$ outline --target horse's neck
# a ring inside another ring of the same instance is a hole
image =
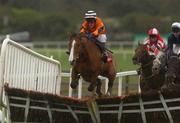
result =
[[[142,72],[143,76],[147,76],[152,75],[152,71],[153,59],[152,57],[147,57],[146,61],[143,62],[141,66],[142,70]]]
[[[151,56],[149,56],[145,58],[144,59],[142,62],[142,67],[145,67],[152,63],[153,59]]]
[[[174,56],[173,56],[169,59],[168,66],[168,72],[172,72],[176,74],[180,74],[180,62],[178,57]]]
[[[179,59],[174,59],[174,61],[171,57],[168,62],[168,69],[166,74],[169,74],[167,73],[171,74],[175,74],[176,75],[175,82],[175,83],[179,83],[180,81],[180,64]]]
[[[97,59],[98,57],[99,59],[99,57],[101,53],[100,54],[100,49],[97,47],[95,43],[89,41],[89,43],[87,40],[86,51],[87,53],[89,57],[88,57],[90,61],[93,61]]]
[[[94,62],[98,61],[99,57],[100,59],[100,53],[101,55],[100,50],[96,45],[95,43],[88,41],[87,41],[85,45],[84,43],[85,47],[84,45],[85,49],[84,48],[85,52],[84,50],[85,54],[87,54],[86,59],[88,63],[96,63]]]

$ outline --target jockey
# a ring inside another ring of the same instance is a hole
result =
[[[95,43],[97,44],[100,49],[102,53],[102,59],[105,63],[107,60],[107,53],[104,51],[106,51],[105,44],[107,39],[106,34],[106,30],[103,22],[100,18],[96,16],[96,12],[92,11],[87,11],[84,16],[85,20],[82,24],[82,26],[80,30],[80,33],[86,33],[88,38],[89,38],[89,39],[94,41],[93,38],[95,39]]]
[[[174,51],[173,53],[173,49],[175,45],[180,45],[180,23],[178,22],[174,22],[171,26],[172,32],[169,36],[168,39],[168,48],[171,56],[174,52],[176,54]],[[179,49],[177,53],[178,55],[179,53]]]
[[[147,46],[147,48],[148,52],[153,53],[156,57],[158,54],[160,49],[164,49],[165,48],[165,44],[162,38],[159,33],[159,32],[156,28],[152,28],[147,32],[149,33],[147,33],[149,37],[146,39],[145,38],[144,44],[148,45]]]

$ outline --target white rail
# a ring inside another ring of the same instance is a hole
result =
[[[2,104],[3,90],[4,83],[8,83],[9,87],[19,88],[27,90],[32,90],[46,93],[59,94],[60,94],[60,87],[61,83],[59,75],[60,73],[60,63],[57,61],[39,54],[15,42],[11,40],[7,37],[4,41],[2,45],[1,51],[0,62],[0,101]]]
[[[121,96],[122,94],[122,83],[123,77],[129,76],[133,76],[138,74],[137,73],[134,69],[133,71],[130,71],[120,72],[116,74],[116,78],[118,78],[118,96]],[[82,78],[80,78],[78,88],[78,98],[81,98],[82,96]],[[68,73],[64,73],[66,72],[62,73],[61,72],[61,77],[65,77],[69,78],[69,84],[70,85],[71,79],[70,75],[72,74]],[[105,91],[107,91],[108,87],[108,79],[104,77],[100,76],[99,77],[102,81],[104,78],[105,82]],[[72,97],[72,90],[70,86],[69,85],[69,93],[69,97]]]

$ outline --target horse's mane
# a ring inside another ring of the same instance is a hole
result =
[[[72,32],[68,34],[70,38],[75,38],[75,37],[80,39],[83,38],[87,38],[86,34],[84,33],[78,33]]]

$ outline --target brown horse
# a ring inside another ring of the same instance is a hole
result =
[[[146,49],[147,46],[143,44],[139,44],[137,48],[135,49],[135,53],[132,59],[134,64],[139,64],[140,66],[140,86],[142,94],[144,92],[146,92],[152,90],[159,90],[163,84],[165,80],[165,76],[163,72],[158,74],[153,74],[152,72],[153,60],[156,58],[152,55],[150,55]]]
[[[159,50],[159,52],[155,59],[154,58],[152,69],[153,74],[159,74],[161,72],[166,72],[167,71],[167,67],[168,55],[169,55],[167,51],[167,49],[161,49],[163,50]]]
[[[178,56],[177,55],[174,55],[170,56],[167,62],[167,66],[168,66],[166,74],[165,78],[166,76],[166,81],[162,89],[167,89],[165,88],[169,89],[174,86],[174,87],[177,86],[179,87],[180,85],[180,60]]]
[[[75,34],[71,34],[69,40],[69,53],[70,51],[69,60],[70,64],[71,62],[72,67],[72,71],[71,78],[72,76],[71,88],[75,89],[77,87],[79,78],[80,76],[86,81],[90,83],[90,84],[87,90],[92,92],[95,88],[96,86],[96,93],[100,96],[102,95],[101,90],[101,86],[102,84],[99,78],[97,77],[100,75],[108,78],[109,82],[108,85],[108,89],[106,93],[106,95],[111,95],[113,83],[115,79],[116,75],[116,72],[114,60],[111,62],[104,63],[101,58],[102,54],[99,47],[93,42],[89,40],[85,34],[77,34],[73,33]]]

